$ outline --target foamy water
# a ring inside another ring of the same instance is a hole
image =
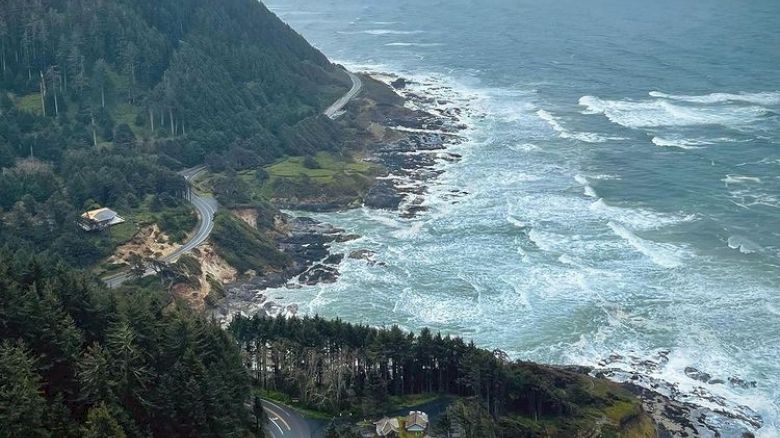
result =
[[[445,173],[430,185],[424,204],[429,210],[408,221],[391,212],[362,209],[314,216],[364,237],[334,247],[337,252],[371,249],[378,264],[345,258],[339,283],[278,293],[308,313],[379,325],[396,324],[411,331],[425,326],[466,337],[486,347],[501,348],[518,359],[619,368],[676,385],[678,398],[732,413],[764,438],[780,434],[780,163],[780,85],[778,81],[780,4],[763,0],[746,5],[689,1],[664,3],[664,7],[616,2],[595,15],[578,3],[497,0],[477,10],[460,0],[445,8],[407,0],[365,4],[352,0],[324,4],[310,0],[291,0],[271,7],[331,57],[358,70],[398,73],[417,82],[414,91],[434,96],[434,106],[463,108],[469,141],[450,150],[463,156],[460,162],[439,164]],[[690,366],[712,375],[710,382],[697,381],[684,372]],[[704,21],[691,30],[690,16]]]

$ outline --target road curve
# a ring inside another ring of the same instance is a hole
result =
[[[324,111],[323,114],[332,119],[338,118],[343,112],[343,107],[361,91],[363,85],[361,80],[357,75],[349,71],[345,70],[346,73],[350,78],[352,82],[352,87],[345,95],[340,98]]]
[[[180,247],[170,254],[162,258],[161,261],[168,262],[175,262],[181,255],[190,251],[202,243],[207,240],[213,228],[213,219],[218,207],[216,200],[212,197],[203,196],[191,191],[190,194],[190,201],[195,208],[199,218],[195,231],[192,237]],[[196,177],[205,170],[205,166],[201,166],[178,172],[184,177],[188,184]]]
[[[193,236],[173,252],[161,258],[160,262],[171,263],[177,261],[180,256],[190,251],[205,241],[209,236],[213,228],[213,218],[218,208],[218,204],[214,198],[200,195],[191,190],[190,195],[190,201],[197,211],[198,217],[198,223],[192,235]],[[110,288],[115,288],[127,281],[133,278],[129,271],[122,271],[122,272],[103,278],[103,282]],[[188,184],[196,177],[205,170],[205,166],[199,166],[181,171],[178,173],[183,176]],[[143,275],[153,275],[154,271],[149,268]]]
[[[303,438],[312,436],[312,431],[307,422],[304,418],[294,410],[274,402],[266,400],[262,400],[262,404],[269,420],[266,426],[266,430],[270,433],[273,438]]]
[[[168,263],[175,262],[181,255],[190,251],[205,241],[209,236],[213,228],[213,218],[218,206],[214,198],[199,195],[191,191],[190,201],[197,211],[199,218],[198,224],[192,237],[174,252],[161,258],[160,261]],[[342,115],[344,106],[361,91],[363,84],[359,76],[349,71],[345,70],[352,82],[351,89],[325,110],[323,114],[331,119],[335,119]],[[103,278],[104,283],[110,288],[116,288],[133,277],[128,270]],[[196,177],[205,170],[205,166],[197,166],[179,172],[189,183]],[[150,268],[143,276],[154,274]]]

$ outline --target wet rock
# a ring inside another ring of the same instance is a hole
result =
[[[364,204],[368,207],[380,209],[397,210],[403,198],[400,196],[391,182],[386,180],[379,180],[374,186],[370,188],[364,199]]]
[[[685,374],[692,379],[704,382],[707,382],[711,380],[711,375],[705,372],[699,370],[693,367],[686,367],[684,370]]]
[[[321,283],[333,283],[337,281],[339,274],[335,268],[327,266],[321,264],[317,264],[309,270],[299,276],[299,281],[304,284],[312,286]]]
[[[342,243],[351,241],[359,239],[362,236],[355,234],[341,234],[343,235],[339,235],[336,239],[336,242]]]
[[[373,251],[366,249],[362,249],[353,251],[348,255],[350,259],[366,260],[368,261],[372,259],[375,254]]]
[[[403,78],[399,78],[391,82],[391,86],[396,89],[404,89],[407,85],[407,81]]]
[[[324,264],[331,265],[337,265],[341,263],[344,258],[344,254],[342,253],[338,253],[340,254],[332,254],[326,258],[323,262]]]
[[[747,381],[741,378],[735,376],[733,377],[729,377],[728,381],[731,386],[740,387],[746,389],[754,388],[758,385],[756,381]]]

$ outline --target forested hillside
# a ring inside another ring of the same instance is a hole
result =
[[[235,341],[217,325],[169,302],[168,296],[157,286],[109,291],[95,279],[44,258],[26,253],[0,250],[0,437],[55,437],[78,436],[90,437],[157,436],[246,436],[253,429],[245,403],[249,403],[249,377],[242,364]]]
[[[237,163],[263,164],[286,154],[298,155],[336,148],[337,128],[319,112],[348,87],[348,77],[256,0],[113,0],[5,0],[0,3],[0,169],[0,215],[5,223],[0,243],[52,250],[74,264],[86,265],[108,254],[113,244],[75,234],[72,220],[85,208],[107,205],[120,210],[148,210],[151,202],[174,209],[186,185],[174,170],[207,162],[217,167]],[[296,134],[305,129],[306,138]]]

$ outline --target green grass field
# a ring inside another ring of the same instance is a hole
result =
[[[27,95],[16,97],[16,105],[20,110],[29,112],[35,114],[41,114],[41,102],[40,93],[33,93]]]

